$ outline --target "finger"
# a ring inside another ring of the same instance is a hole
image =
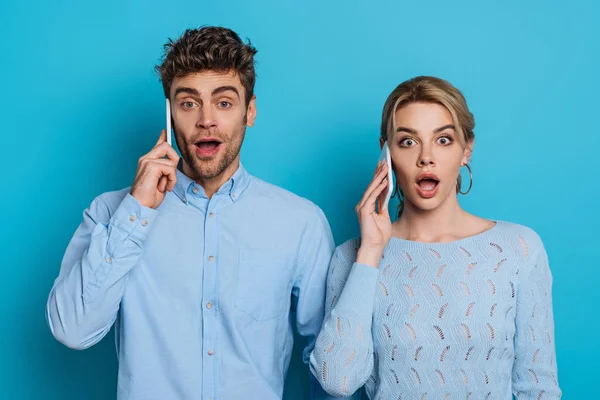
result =
[[[165,143],[164,146],[166,146],[166,157],[171,160],[175,161],[176,165],[181,157],[179,155],[172,146],[167,143]]]
[[[373,175],[375,177],[381,169],[383,164],[383,161],[379,161]]]
[[[136,180],[140,181],[153,180],[158,187],[159,180],[165,175],[169,181],[176,181],[176,162],[166,159],[149,159],[143,161],[139,170]]]
[[[148,173],[156,174],[154,176],[157,181],[157,190],[163,193],[167,190],[172,191],[175,185],[177,179],[176,172],[176,168],[163,164],[157,164],[153,167],[153,171]]]
[[[163,175],[159,180],[158,182],[157,189],[162,193],[164,193],[165,192],[168,180],[168,178],[167,177]]]
[[[179,157],[177,153],[172,146],[165,142],[161,142],[163,143],[158,144],[147,153],[143,158],[162,158],[166,156],[171,159],[178,159]]]
[[[177,180],[177,171],[175,168],[175,173],[171,175],[171,174],[167,176],[167,181],[166,190],[171,191],[173,190],[176,184]]]
[[[172,146],[168,145],[168,143],[164,142],[155,147],[149,152],[144,156],[143,155],[142,159],[161,159],[165,157],[178,163],[180,157]]]
[[[163,143],[167,142],[167,134],[165,129],[163,129],[162,131],[161,129],[161,133],[157,142],[156,141],[155,147],[156,147]]]
[[[387,196],[387,193],[389,186],[390,183],[386,176],[386,181],[387,183],[384,188],[384,189],[380,194],[378,197],[378,201],[379,207],[378,214],[383,214],[387,212],[388,208],[388,204],[384,204],[385,200]]]
[[[167,181],[165,186],[166,190],[171,191],[174,189],[177,180],[177,176],[176,169],[171,169],[169,173],[166,176]]]
[[[367,200],[385,177],[386,177],[386,171],[387,170],[383,169],[378,172],[378,173],[373,179],[370,184],[367,188],[360,202],[359,203],[359,207],[363,207]]]
[[[360,202],[359,203],[359,207],[362,207],[366,201],[381,182],[386,176],[387,172],[387,169],[383,168],[382,168],[373,179],[370,184],[367,188]]]
[[[140,172],[143,170],[149,169],[156,168],[156,166],[165,166],[175,168],[178,164],[174,161],[169,159],[163,158],[153,159],[150,158],[142,160],[141,165]]]
[[[136,172],[136,176],[135,180],[140,181],[148,179],[148,176],[155,176],[157,180],[161,176],[158,175],[157,168],[161,168],[161,166],[172,168],[176,168],[176,164],[172,161],[167,159],[150,159],[140,158],[138,168]]]
[[[369,213],[375,212],[375,204],[378,197],[383,191],[387,186],[388,182],[386,177],[372,192],[365,202],[361,209],[363,212],[366,211]]]
[[[381,160],[380,160],[377,165],[378,165],[376,169],[375,170],[373,178],[369,186],[368,186],[359,202],[355,208],[355,210],[358,214],[360,208],[361,208],[369,194],[372,189],[372,185],[373,186],[378,174],[380,174],[384,165],[385,161]]]
[[[383,160],[378,163],[378,166],[375,172],[374,176],[378,175],[382,170],[387,170],[387,162],[384,160]]]

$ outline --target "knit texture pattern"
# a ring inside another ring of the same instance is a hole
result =
[[[417,400],[484,399],[510,400],[513,394],[517,399],[559,399],[561,395],[557,376],[551,291],[552,279],[544,246],[538,235],[530,228],[506,222],[497,222],[493,228],[472,237],[448,243],[422,243],[393,238],[387,246],[378,269],[355,263],[360,240],[350,240],[337,248],[331,263],[328,278],[326,317],[311,357],[311,370],[326,391],[336,396],[349,396],[365,384],[369,399]]]

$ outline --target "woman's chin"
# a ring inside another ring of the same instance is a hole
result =
[[[412,194],[412,193],[408,196],[405,195],[404,202],[405,202],[404,209],[411,208],[418,212],[428,212],[433,211],[441,207],[445,202],[450,200],[450,195],[445,195],[439,190],[433,197],[426,198],[416,193]]]

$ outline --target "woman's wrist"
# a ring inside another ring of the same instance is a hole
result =
[[[356,263],[362,264],[370,266],[376,268],[378,268],[384,249],[380,248],[368,247],[361,246],[358,251]]]

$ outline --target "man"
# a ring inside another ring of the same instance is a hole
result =
[[[93,201],[69,245],[47,304],[47,320],[54,337],[72,349],[86,349],[101,340],[115,323],[119,363],[118,394],[119,399],[220,399],[280,399],[293,345],[293,324],[309,342],[303,357],[306,363],[323,319],[326,275],[334,244],[328,222],[320,209],[310,202],[249,175],[240,162],[240,150],[247,126],[253,126],[256,116],[254,47],[243,43],[235,32],[218,26],[186,31],[177,41],[167,43],[163,62],[158,68],[166,97],[170,98],[175,136],[182,158],[167,144],[164,130],[154,148],[139,160],[136,176],[131,188],[102,194]],[[322,389],[313,380],[310,394],[321,398]]]

